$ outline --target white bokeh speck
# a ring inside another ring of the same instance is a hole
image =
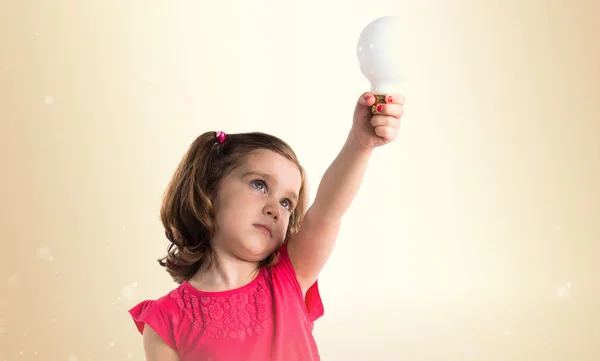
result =
[[[16,274],[12,274],[8,279],[8,283],[10,286],[14,286],[18,284],[18,278]]]
[[[48,105],[50,105],[54,103],[54,98],[52,96],[48,95],[45,98],[45,103]]]
[[[74,355],[70,355],[72,356],[69,356],[67,360],[70,361],[77,361],[77,357]]]
[[[128,300],[132,298],[135,294],[135,288],[137,288],[138,284],[135,282],[134,282],[130,285],[128,285],[124,287],[121,293],[121,295],[122,296],[118,297],[118,300],[124,299]]]
[[[38,260],[47,261],[52,261],[54,260],[51,250],[47,247],[42,247],[38,248],[36,253],[37,257]]]
[[[132,298],[134,294],[134,290],[133,287],[129,286],[125,286],[122,292],[123,298],[128,299]]]
[[[571,289],[572,285],[571,282],[566,282],[565,284],[559,285],[556,289],[556,297],[561,298],[566,298],[570,296]]]

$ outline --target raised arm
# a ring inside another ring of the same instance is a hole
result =
[[[288,252],[302,289],[303,293],[313,284],[332,253],[339,231],[342,218],[355,197],[360,187],[370,158],[374,148],[389,143],[396,138],[403,110],[404,98],[400,95],[386,96],[386,103],[379,106],[375,115],[371,111],[371,107],[375,102],[374,95],[365,92],[359,99],[356,105],[352,127],[347,139],[341,151],[326,171],[319,185],[313,205],[309,208],[298,233],[288,241]]]

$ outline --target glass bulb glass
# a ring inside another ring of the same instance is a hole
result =
[[[386,16],[377,19],[368,24],[363,30],[360,35],[357,46],[357,54],[360,70],[370,83],[371,87],[370,91],[375,94],[383,94],[398,93],[400,84],[402,80],[402,66],[399,51],[399,47],[401,43],[400,23],[399,18],[392,16]]]

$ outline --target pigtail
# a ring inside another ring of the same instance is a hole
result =
[[[212,250],[210,246],[210,242],[215,230],[213,219],[214,215],[212,196],[216,187],[214,179],[220,179],[219,165],[223,163],[225,145],[214,132],[206,132],[195,139],[190,146],[178,165],[170,182],[163,196],[160,217],[165,230],[165,236],[170,242],[166,256],[158,260],[159,264],[167,269],[176,282],[180,283],[194,275],[202,265],[210,266],[212,257]]]

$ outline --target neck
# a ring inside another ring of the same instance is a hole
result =
[[[196,288],[202,291],[211,292],[220,292],[239,288],[248,284],[258,275],[259,267],[259,263],[246,261],[215,252],[212,264],[208,269],[201,269],[190,279],[189,283]]]

